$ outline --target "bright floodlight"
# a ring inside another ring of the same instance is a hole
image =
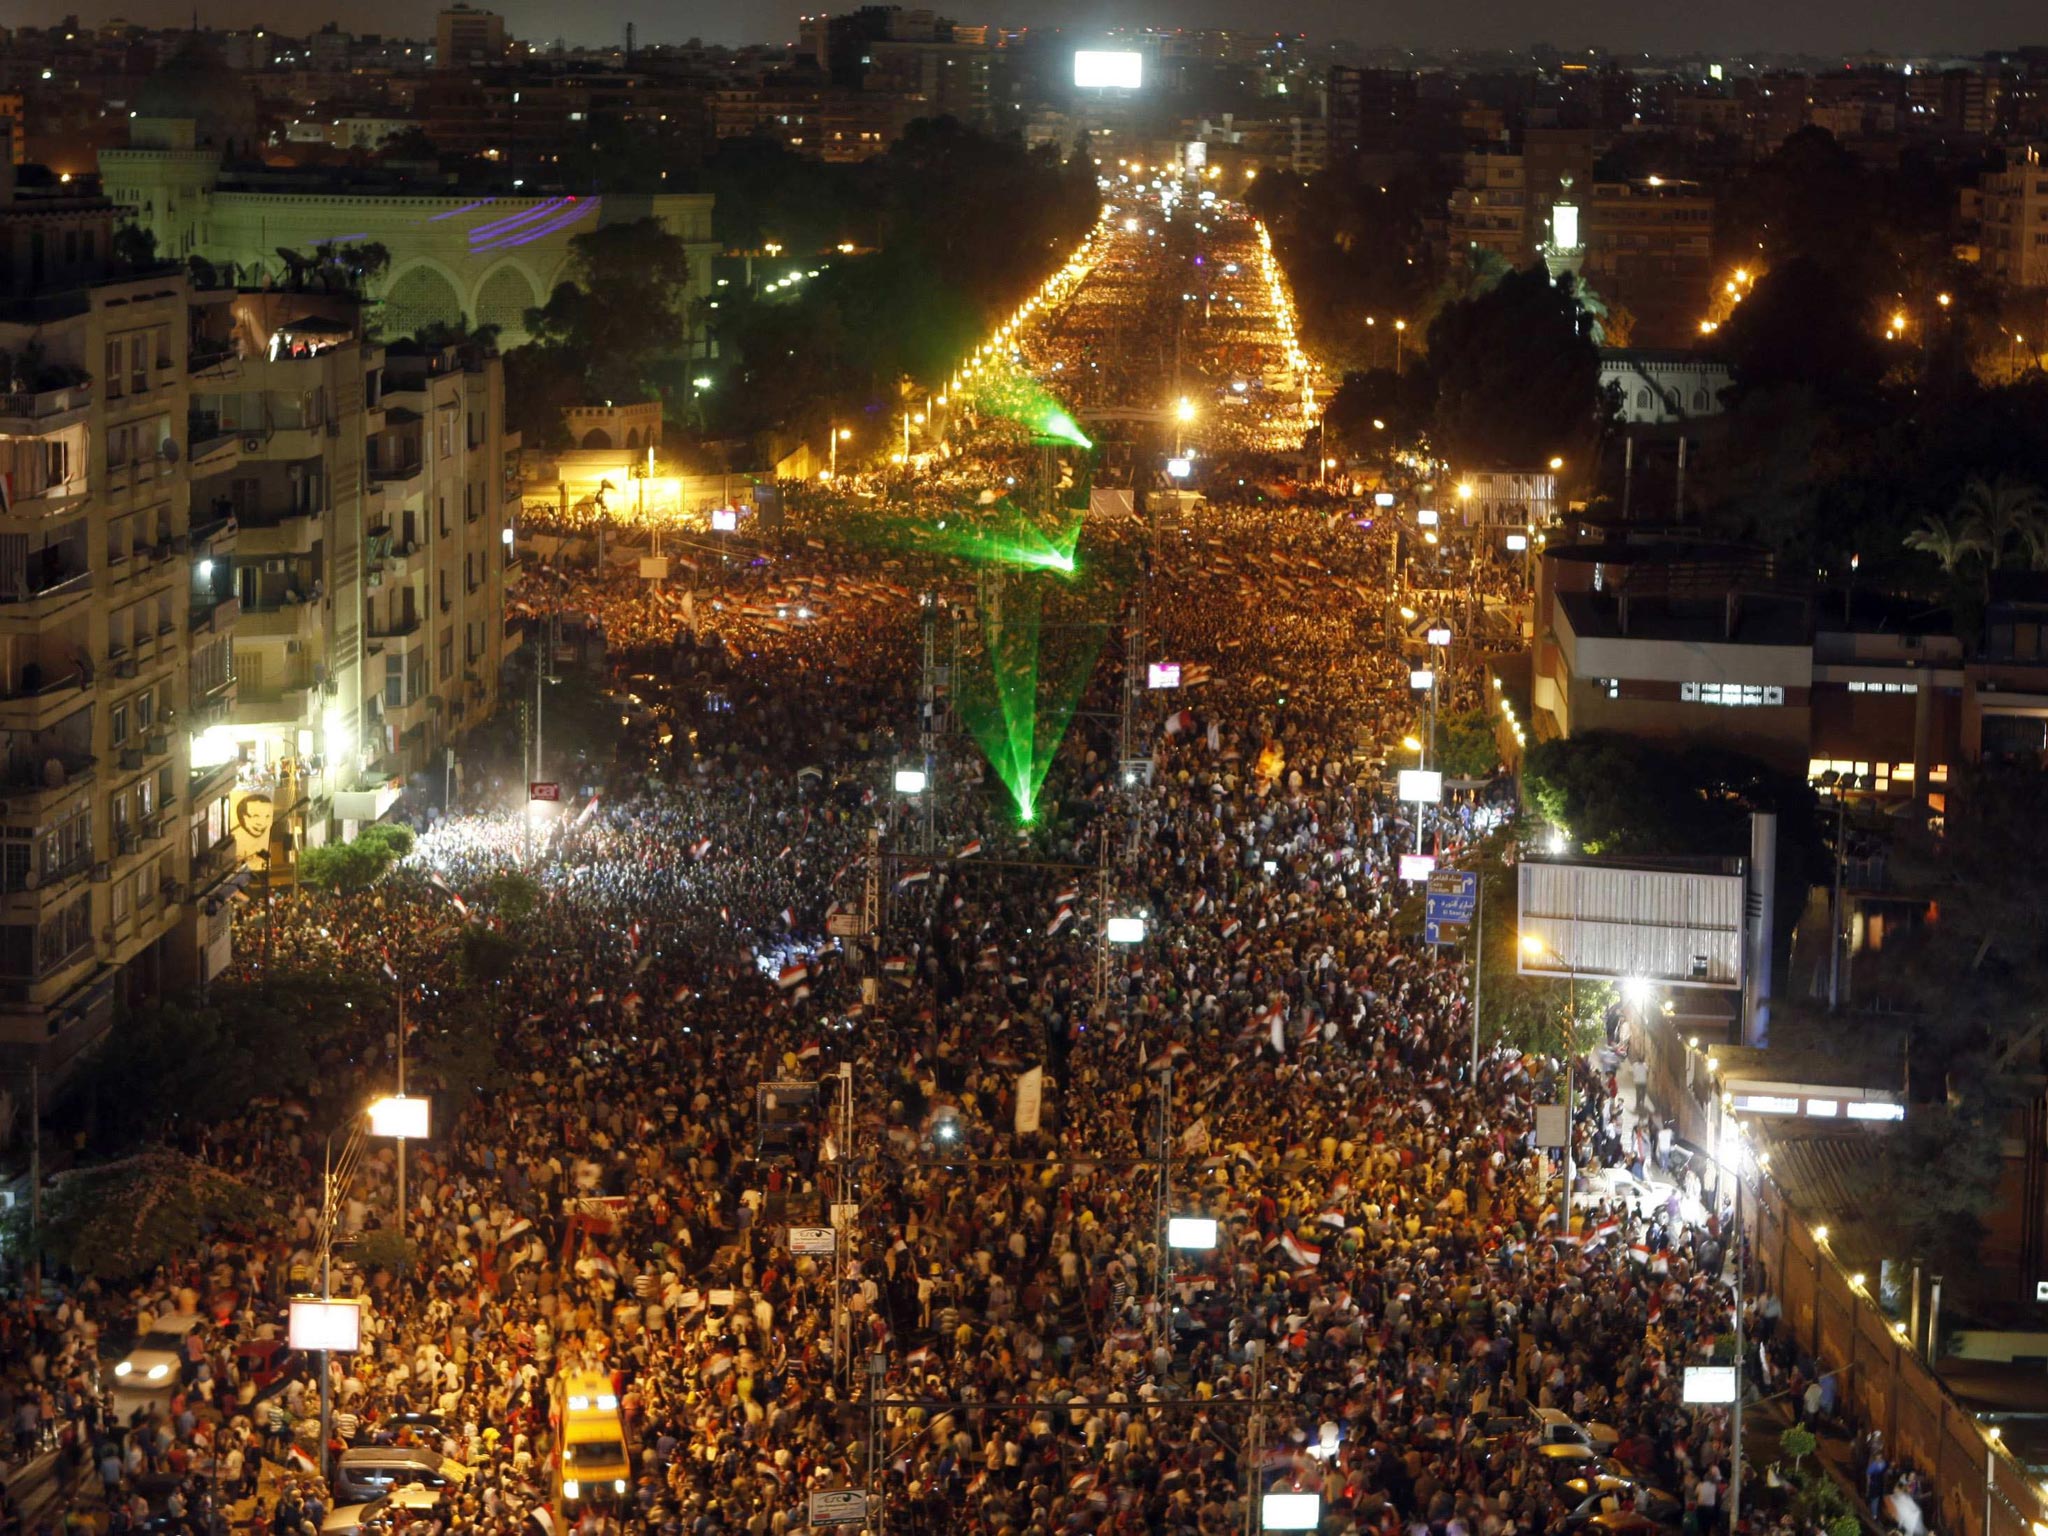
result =
[[[1505,543],[1507,550],[1511,552],[1525,552],[1528,548],[1528,535],[1521,533],[1511,533],[1506,536]]]
[[[921,769],[908,768],[896,770],[894,778],[896,792],[908,795],[922,794],[927,786],[927,774]]]
[[[1146,935],[1146,923],[1142,917],[1123,916],[1108,918],[1106,925],[1106,938],[1110,943],[1123,944],[1133,944],[1142,942]]]
[[[371,1103],[368,1111],[372,1135],[404,1139],[426,1139],[429,1135],[429,1100],[421,1097],[403,1096],[388,1096]]]
[[[1439,513],[1433,509],[1424,508],[1417,511],[1416,515],[1418,526],[1433,527],[1439,525]]]
[[[1191,472],[1191,460],[1186,457],[1175,457],[1167,460],[1166,469],[1169,476],[1175,479],[1187,479]]]
[[[1186,397],[1182,397],[1177,403],[1175,410],[1177,419],[1182,422],[1190,422],[1194,420],[1196,415],[1196,407],[1193,401]]]
[[[1078,50],[1074,56],[1074,84],[1078,89],[1141,89],[1143,76],[1143,56],[1136,52],[1117,52]]]
[[[1390,508],[1395,505],[1396,497],[1392,492],[1376,492],[1373,498],[1375,507]]]
[[[1428,668],[1411,670],[1409,681],[1411,688],[1417,690],[1426,690],[1433,686],[1434,680],[1433,672]]]
[[[1320,1526],[1320,1495],[1314,1492],[1267,1492],[1262,1497],[1261,1520],[1263,1529],[1268,1531],[1315,1530]]]
[[[1445,626],[1437,626],[1429,629],[1426,633],[1426,640],[1429,645],[1439,647],[1448,647],[1452,641],[1452,632],[1450,628]]]
[[[1195,1251],[1212,1251],[1217,1245],[1218,1222],[1213,1218],[1177,1216],[1168,1219],[1168,1245],[1172,1249]]]
[[[1442,797],[1442,774],[1437,770],[1403,769],[1397,772],[1397,796],[1401,801],[1422,804],[1438,804]]]
[[[290,1298],[288,1312],[288,1346],[294,1350],[314,1350],[354,1353],[361,1347],[362,1302],[357,1299],[331,1299],[304,1296]]]

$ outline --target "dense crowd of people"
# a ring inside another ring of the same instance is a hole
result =
[[[411,1000],[413,1088],[434,1098],[433,1135],[411,1145],[402,1210],[393,1147],[371,1141],[336,1195],[335,1290],[364,1298],[365,1348],[331,1362],[331,1444],[420,1444],[465,1467],[432,1506],[380,1516],[393,1531],[784,1533],[819,1490],[870,1489],[870,1528],[922,1533],[1222,1532],[1243,1528],[1243,1500],[1277,1488],[1318,1494],[1327,1532],[1561,1533],[1603,1506],[1710,1529],[1732,1472],[1726,1416],[1680,1403],[1682,1367],[1708,1358],[1732,1319],[1723,1218],[1656,1183],[1599,1052],[1550,1059],[1491,1042],[1473,1064],[1470,978],[1461,961],[1417,942],[1396,870],[1419,830],[1383,782],[1389,746],[1416,725],[1412,641],[1390,593],[1391,539],[1352,508],[1243,503],[1088,525],[1072,571],[988,574],[886,538],[847,539],[838,503],[798,499],[778,553],[677,569],[666,584],[567,568],[555,597],[606,635],[618,684],[645,678],[618,742],[580,742],[559,816],[529,830],[480,774],[469,807],[429,824],[407,864],[369,890],[250,905],[240,949],[363,976],[387,966]],[[180,1131],[181,1147],[271,1194],[275,1229],[230,1236],[118,1296],[81,1291],[55,1311],[0,1314],[0,1356],[20,1457],[75,1423],[80,1477],[99,1481],[116,1529],[164,1518],[191,1530],[232,1506],[263,1536],[322,1528],[317,1365],[257,1381],[283,1297],[315,1284],[327,1136],[392,1083],[400,1041],[387,1013],[332,1041],[303,1100]],[[1033,583],[1090,619],[1045,632],[1085,680],[1028,817],[978,744],[972,676]],[[578,1369],[611,1375],[634,1464],[625,1494],[563,1507],[552,1383]],[[162,1412],[126,1421],[92,1401],[99,1328],[146,1331],[165,1313],[202,1315]],[[1576,1072],[1578,1194],[1569,1225],[1532,1122]],[[1139,695],[1125,741],[1116,628],[1184,665],[1182,688]],[[899,796],[892,769],[924,758],[920,713],[927,614],[949,674],[933,705],[932,786]],[[1486,791],[1430,814],[1419,840],[1452,856],[1498,819]],[[1593,1425],[1598,1454],[1564,1468],[1537,1452],[1537,1409]],[[457,920],[513,940],[501,974],[466,969]],[[1445,707],[1488,704],[1485,673],[1454,648]],[[1167,1216],[1213,1217],[1214,1249],[1170,1249]],[[450,1048],[467,1009],[487,1022],[489,1071]],[[504,872],[533,876],[537,909],[498,908]],[[1145,939],[1108,951],[1105,919],[1139,913]],[[796,1251],[789,1229],[831,1227],[837,1255]],[[856,932],[872,888],[882,927]]]

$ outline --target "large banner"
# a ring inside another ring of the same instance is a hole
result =
[[[1016,1078],[1016,1100],[1014,1126],[1017,1134],[1033,1133],[1039,1130],[1042,1104],[1043,1067],[1033,1067]]]

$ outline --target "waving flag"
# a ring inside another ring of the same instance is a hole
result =
[[[927,882],[931,879],[932,872],[929,867],[918,867],[905,871],[895,883],[894,890],[901,892],[913,886]]]
[[[807,980],[810,974],[810,967],[801,961],[782,967],[777,978],[777,986],[784,990],[795,987]]]
[[[979,856],[983,849],[983,842],[978,838],[968,840],[959,848],[957,857],[964,859]]]
[[[712,846],[712,840],[707,836],[697,840],[690,845],[690,852],[694,861],[701,861],[710,853]]]
[[[457,892],[439,873],[430,871],[428,876],[429,884],[447,898],[465,921],[469,918],[469,908]]]
[[[1072,921],[1074,913],[1072,907],[1062,907],[1054,917],[1048,927],[1048,936],[1056,935]]]
[[[909,957],[900,955],[887,958],[883,963],[884,972],[891,975],[907,975],[913,970],[913,963]]]
[[[1053,900],[1054,907],[1070,906],[1079,900],[1081,893],[1078,886],[1068,886],[1056,895]]]
[[[1319,1266],[1322,1256],[1321,1247],[1293,1233],[1284,1233],[1281,1238],[1281,1248],[1297,1269],[1310,1269]]]

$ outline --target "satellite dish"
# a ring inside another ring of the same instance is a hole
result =
[[[168,463],[176,462],[180,454],[180,449],[175,439],[167,438],[159,444],[158,455],[161,460]]]

